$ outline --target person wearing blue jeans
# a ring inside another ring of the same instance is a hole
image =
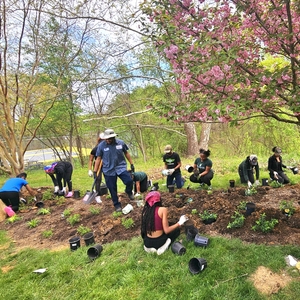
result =
[[[165,170],[167,170],[167,186],[173,185],[174,179],[175,179],[177,189],[178,188],[182,188],[183,184],[180,167],[181,167],[181,161],[179,155],[175,152],[173,152],[172,147],[171,145],[166,145],[164,151],[165,153],[163,157],[163,161],[165,164]]]
[[[130,164],[132,173],[135,171],[132,159],[128,151],[129,149],[125,142],[119,139],[116,139],[117,134],[111,129],[106,129],[103,134],[103,141],[98,145],[96,153],[97,158],[96,159],[94,167],[94,172],[97,171],[102,159],[102,169],[107,187],[108,188],[116,211],[118,212],[122,211],[122,207],[118,197],[117,186],[117,178],[119,177],[122,181],[126,187],[125,192],[131,200],[134,200],[133,189],[133,180],[127,170],[127,165],[126,158]]]

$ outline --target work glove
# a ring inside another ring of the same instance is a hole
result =
[[[259,180],[256,180],[255,182],[255,186],[256,184],[257,186],[261,184],[260,183]]]
[[[170,173],[169,171],[171,170],[165,169],[163,171],[162,169],[162,174],[163,176],[167,176],[171,174]]]
[[[131,167],[130,165],[132,173],[136,172],[135,171],[135,169],[134,164],[131,164]]]
[[[251,182],[249,180],[248,182],[248,188],[251,188],[252,186]]]
[[[291,170],[293,167],[291,166],[287,166],[286,168]]]
[[[184,224],[188,219],[185,215],[182,215],[179,220],[178,223],[180,226]]]
[[[275,170],[273,173],[275,179],[278,179],[278,174]]]
[[[54,188],[54,193],[58,193],[59,189],[58,185],[57,187],[56,185]]]
[[[194,175],[197,176],[198,176],[200,172],[198,171],[200,170],[196,169],[194,171]]]
[[[92,170],[89,170],[88,172],[88,176],[91,177],[93,177],[93,173],[94,174]]]
[[[169,175],[172,175],[174,173],[175,169],[169,169]]]
[[[22,198],[20,198],[20,202],[24,204],[26,204],[27,203],[26,199]]]
[[[37,201],[37,198],[34,196],[32,200],[35,202]]]

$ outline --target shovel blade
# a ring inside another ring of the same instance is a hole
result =
[[[86,204],[90,204],[95,198],[97,194],[96,192],[87,192],[83,198],[83,202]]]

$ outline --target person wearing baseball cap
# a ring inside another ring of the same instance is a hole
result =
[[[179,220],[176,224],[170,225],[168,219],[168,212],[167,208],[162,206],[161,196],[158,191],[150,191],[145,198],[146,202],[142,212],[142,216],[141,233],[144,243],[144,251],[152,253],[156,253],[159,255],[165,252],[168,248],[171,243],[175,241],[180,234],[180,227],[189,219],[184,215],[182,215]]]
[[[286,184],[290,182],[290,181],[286,174],[284,173],[282,168],[290,168],[292,167],[288,167],[282,163],[282,158],[281,154],[282,152],[281,148],[280,148],[276,146],[272,148],[273,155],[269,158],[268,163],[268,169],[270,173],[269,173],[272,180],[275,180],[282,184]]]
[[[94,172],[97,172],[101,159],[102,161],[102,168],[105,179],[106,184],[108,188],[116,211],[118,212],[122,211],[122,207],[119,201],[118,193],[117,188],[117,178],[119,177],[125,185],[125,191],[128,196],[130,200],[134,200],[133,189],[133,180],[127,170],[127,165],[126,158],[130,164],[131,171],[134,172],[135,170],[133,162],[131,157],[128,151],[129,149],[125,142],[121,140],[116,138],[117,134],[115,133],[113,129],[106,129],[103,134],[104,141],[99,144],[97,148],[96,155],[97,156],[94,167]]]
[[[182,179],[180,167],[181,167],[181,162],[179,154],[178,154],[172,150],[172,146],[170,145],[166,145],[164,149],[165,154],[163,156],[163,161],[165,165],[165,169],[162,172],[162,174],[167,176],[167,187],[173,184],[175,178],[176,187],[178,188],[182,188],[183,184],[184,183]]]
[[[251,155],[246,157],[246,158],[239,166],[238,171],[240,178],[241,183],[247,183],[249,188],[254,184],[254,170],[255,168],[256,179],[255,184],[259,186],[259,170],[258,159],[256,155],[255,154],[251,154]]]

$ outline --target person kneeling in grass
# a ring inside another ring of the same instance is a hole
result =
[[[179,236],[180,232],[180,227],[189,219],[184,215],[182,215],[177,223],[173,225],[169,225],[168,218],[168,211],[166,207],[162,207],[161,194],[157,191],[150,191],[145,198],[146,202],[142,212],[142,217],[141,234],[144,241],[144,250],[149,253],[156,253],[159,255],[165,252],[168,248],[171,243]]]

